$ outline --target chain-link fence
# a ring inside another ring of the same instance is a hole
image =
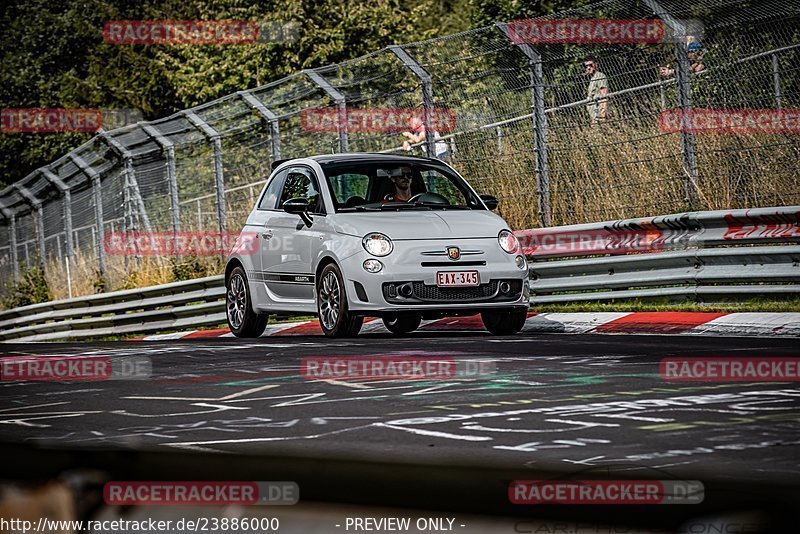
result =
[[[774,128],[751,129],[717,125],[706,130],[668,127],[664,115],[677,110],[681,119],[696,110],[796,112],[800,105],[800,5],[790,0],[611,0],[534,21],[503,23],[409,45],[393,46],[348,62],[307,71],[158,120],[103,132],[72,152],[0,192],[0,268],[5,282],[20,273],[20,267],[43,263],[50,277],[99,281],[108,289],[130,286],[142,259],[106,255],[103,238],[112,231],[239,231],[275,159],[348,151],[428,154],[447,160],[480,191],[500,197],[500,212],[515,229],[633,217],[695,209],[723,209],[796,203],[800,192],[800,127]],[[657,22],[666,35],[657,42],[597,42],[589,38],[521,39],[522,33],[554,23],[641,19]],[[425,118],[424,140],[408,144],[400,129],[356,129],[351,120],[340,120],[330,129],[309,128],[306,113],[311,110],[343,119],[358,111],[412,108]],[[434,110],[447,110],[456,118],[453,131],[437,132],[429,120]]]

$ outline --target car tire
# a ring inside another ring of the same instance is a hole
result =
[[[394,314],[385,316],[382,318],[384,326],[391,332],[394,334],[399,335],[407,334],[415,330],[420,326],[422,319],[421,315],[417,314],[409,315],[403,315]]]
[[[265,314],[259,314],[253,311],[251,298],[245,272],[242,267],[238,266],[233,269],[226,282],[226,316],[229,328],[236,337],[247,338],[255,338],[263,334],[267,325],[269,316]]]
[[[356,316],[350,313],[343,277],[340,270],[336,264],[331,263],[324,267],[317,281],[317,306],[319,317],[319,322],[323,332],[328,337],[354,337],[359,333],[364,320],[363,316]]]
[[[527,318],[527,309],[515,309],[511,310],[485,311],[481,313],[482,322],[487,330],[494,335],[510,335],[518,333],[523,327]]]

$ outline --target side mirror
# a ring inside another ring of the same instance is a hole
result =
[[[483,194],[485,195],[480,195],[480,197],[483,202],[489,210],[495,210],[498,206],[499,203],[497,198],[491,195],[487,195]]]
[[[288,213],[299,215],[308,228],[312,225],[313,220],[308,213],[309,207],[308,199],[303,198],[293,198],[285,201],[282,205],[283,210]]]

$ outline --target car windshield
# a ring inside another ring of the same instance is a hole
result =
[[[362,162],[330,163],[322,165],[333,199],[337,211],[387,211],[405,209],[417,209],[428,210],[435,209],[485,209],[479,198],[457,174],[443,166],[433,164],[402,161],[394,162]]]

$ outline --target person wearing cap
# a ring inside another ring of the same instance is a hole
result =
[[[699,57],[702,49],[702,44],[698,41],[692,41],[688,43],[687,50],[687,54],[690,62],[690,66],[689,70],[691,74],[696,74],[704,70],[705,66],[702,62],[701,58]],[[658,73],[663,77],[671,77],[675,75],[675,69],[668,66],[661,66]]]
[[[694,74],[698,73],[705,69],[705,67],[700,57],[701,52],[702,48],[702,44],[698,41],[693,41],[688,44],[687,52],[689,59],[691,63],[690,68],[690,72]]]

